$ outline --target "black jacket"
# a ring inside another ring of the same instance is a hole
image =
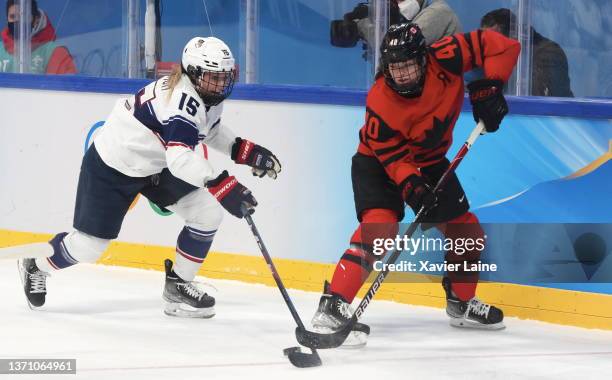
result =
[[[542,36],[534,30],[532,35],[533,57],[532,67],[531,96],[540,96],[573,97],[570,85],[570,81],[568,71],[568,63],[566,55],[562,48],[555,42]]]

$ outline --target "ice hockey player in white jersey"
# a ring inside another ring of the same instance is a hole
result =
[[[281,169],[280,161],[268,150],[248,140],[237,137],[221,122],[223,102],[231,93],[236,77],[235,61],[229,48],[223,41],[213,37],[195,37],[188,42],[183,50],[181,64],[168,76],[151,83],[132,96],[118,100],[104,126],[84,156],[80,172],[72,231],[57,234],[48,244],[38,245],[48,250],[47,258],[23,259],[19,263],[25,293],[31,308],[43,306],[46,294],[46,279],[50,272],[68,267],[81,262],[95,262],[106,249],[110,241],[118,236],[124,217],[135,197],[140,193],[158,206],[172,211],[184,220],[185,225],[177,239],[175,263],[165,260],[166,280],[163,294],[166,314],[191,317],[213,317],[215,299],[205,293],[192,282],[206,256],[223,216],[223,208],[236,217],[242,218],[244,207],[252,214],[257,203],[250,191],[226,171],[218,172],[207,159],[207,145],[228,155],[237,163],[251,166],[254,176],[276,178]]]

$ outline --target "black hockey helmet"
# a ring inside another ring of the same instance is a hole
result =
[[[409,98],[420,96],[423,90],[425,80],[427,51],[425,39],[418,25],[413,23],[403,23],[405,24],[392,25],[388,30],[383,39],[380,50],[381,56],[381,70],[384,76],[386,84],[402,96]]]

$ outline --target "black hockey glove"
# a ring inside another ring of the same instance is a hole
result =
[[[400,187],[405,202],[417,213],[421,207],[425,207],[425,213],[437,205],[437,198],[429,185],[425,182],[421,176],[411,175],[403,181]]]
[[[271,178],[276,179],[281,170],[281,164],[274,154],[273,154],[267,149],[248,140],[237,137],[236,141],[232,147],[231,158],[233,160],[238,164],[244,164],[252,167],[253,176],[259,176],[260,178],[267,174]]]
[[[474,120],[478,123],[481,118],[484,123],[487,132],[494,132],[498,129],[500,124],[504,117],[508,112],[508,106],[503,94],[503,83],[501,80],[487,79],[479,79],[468,84],[468,88],[473,111]]]
[[[207,182],[206,185],[209,191],[229,213],[239,218],[243,218],[245,216],[240,206],[244,205],[249,214],[253,214],[257,205],[257,202],[251,193],[251,191],[237,181],[234,176],[229,176],[227,171],[223,171],[218,177]]]

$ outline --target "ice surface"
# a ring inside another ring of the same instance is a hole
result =
[[[3,310],[0,314],[0,358],[77,358],[77,377],[91,379],[199,379],[282,379],[337,380],[375,378],[395,379],[474,378],[495,379],[602,379],[612,372],[612,332],[574,328],[508,318],[506,331],[463,330],[450,327],[443,310],[376,301],[368,308],[363,321],[371,325],[372,333],[367,347],[359,350],[320,350],[323,367],[311,369],[295,369],[282,354],[282,348],[296,345],[293,320],[276,288],[230,281],[200,279],[214,285],[219,291],[211,293],[217,298],[217,315],[211,320],[181,319],[164,315],[161,294],[164,276],[161,272],[83,264],[54,274],[48,281],[49,294],[44,310],[29,311],[22,293],[15,262],[0,261],[0,272]],[[304,321],[310,321],[318,301],[319,294],[290,290]],[[44,377],[20,375],[19,379]],[[75,375],[65,375],[66,379],[74,379]]]

